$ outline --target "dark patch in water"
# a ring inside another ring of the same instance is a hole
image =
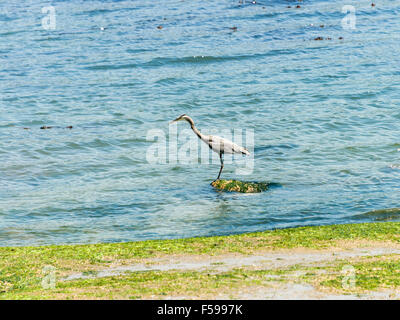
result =
[[[45,130],[55,128],[60,128],[71,129],[74,127],[71,125],[65,127],[55,126],[48,126],[44,125],[40,127],[41,130]],[[22,127],[23,130],[29,130],[32,128],[28,127]]]
[[[370,211],[366,213],[362,213],[362,214],[356,216],[356,218],[367,218],[372,219],[376,221],[385,221],[396,220],[400,220],[400,208],[391,208],[389,209],[382,209]]]

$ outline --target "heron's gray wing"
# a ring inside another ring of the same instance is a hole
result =
[[[210,148],[214,151],[218,153],[222,153],[233,154],[233,153],[244,154],[249,155],[250,153],[244,148],[227,139],[217,136],[208,136],[208,141]]]

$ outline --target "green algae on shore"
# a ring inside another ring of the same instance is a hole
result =
[[[233,235],[165,240],[151,240],[135,242],[70,245],[54,245],[35,247],[0,247],[0,299],[138,299],[142,298],[163,299],[167,297],[197,297],[213,298],[234,293],[257,290],[262,287],[268,295],[270,291],[269,283],[279,275],[281,280],[290,279],[293,271],[297,280],[340,294],[362,294],[370,290],[388,290],[392,293],[400,288],[398,256],[400,248],[400,222],[369,223],[302,227]],[[335,256],[335,261],[316,263],[312,265],[290,265],[282,267],[267,264],[257,271],[248,265],[244,265],[212,273],[210,269],[219,267],[214,264],[221,262],[223,258],[261,256],[267,254],[317,254],[316,250],[322,254],[328,253]],[[175,261],[189,261],[203,259],[209,262],[212,256],[214,265],[202,270],[158,270],[131,272],[112,276],[98,277],[98,272],[111,268],[162,262],[173,257]],[[351,264],[356,270],[356,288],[349,290],[341,288],[343,275],[342,268]],[[56,287],[44,289],[42,285],[47,265],[55,268]],[[362,251],[363,255],[347,256],[335,255],[339,252],[348,255],[349,249]],[[64,278],[77,273],[91,277],[65,281]],[[371,252],[364,257],[364,250]],[[391,248],[390,252],[381,248]]]
[[[211,183],[211,185],[215,188],[221,190],[232,192],[251,193],[257,193],[268,190],[268,183],[260,182],[250,182],[234,180],[216,180]]]

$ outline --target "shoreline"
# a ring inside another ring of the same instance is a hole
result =
[[[400,222],[374,222],[368,223],[315,226],[270,230],[261,232],[222,236],[115,243],[41,246],[33,247],[0,247],[0,299],[298,299],[389,299],[400,298],[400,262],[396,262],[400,254]]]

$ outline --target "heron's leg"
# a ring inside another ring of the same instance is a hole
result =
[[[221,168],[220,169],[218,176],[216,180],[219,180],[220,176],[224,166],[222,155],[222,153],[220,153]]]

